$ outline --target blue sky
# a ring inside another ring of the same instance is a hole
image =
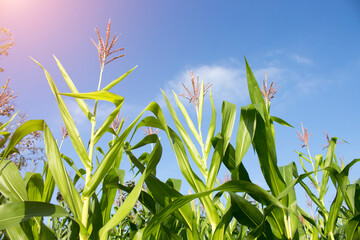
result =
[[[136,65],[140,66],[113,91],[125,97],[125,106],[121,112],[131,120],[151,101],[156,100],[163,104],[160,89],[168,92],[172,89],[182,94],[181,82],[190,82],[190,69],[203,80],[211,83],[219,114],[222,100],[230,101],[240,107],[250,103],[247,92],[243,57],[246,57],[260,83],[267,71],[269,81],[274,81],[281,87],[272,102],[272,114],[288,121],[295,129],[277,126],[276,133],[278,160],[281,166],[293,161],[298,162],[295,150],[301,150],[295,131],[301,128],[301,121],[312,134],[310,145],[312,154],[326,154],[321,145],[326,143],[323,130],[350,143],[338,145],[337,152],[347,163],[360,156],[359,121],[360,117],[358,93],[360,88],[360,3],[356,1],[167,1],[92,1],[0,0],[0,26],[5,26],[13,33],[16,45],[10,50],[10,56],[0,58],[1,66],[6,70],[1,75],[1,82],[11,76],[11,88],[20,95],[16,100],[17,107],[28,114],[30,119],[45,119],[59,140],[60,117],[55,101],[42,71],[29,59],[30,55],[44,65],[52,75],[61,92],[68,92],[52,57],[54,53],[65,67],[80,91],[86,92],[96,90],[99,68],[97,53],[89,38],[97,39],[93,28],[98,25],[103,34],[109,18],[112,22],[112,33],[121,34],[117,46],[125,48],[125,57],[105,68],[104,85]],[[165,147],[164,157],[158,166],[158,174],[163,180],[180,175],[173,153]],[[258,184],[262,185],[264,180],[255,178],[258,168],[250,154],[244,162]],[[89,134],[88,128],[83,122],[72,102],[68,100],[82,134]],[[64,145],[64,151],[72,153],[70,141]],[[100,112],[104,117],[108,110],[108,105],[103,105]],[[359,167],[355,167],[350,174],[357,179]],[[224,174],[223,169],[219,176]]]

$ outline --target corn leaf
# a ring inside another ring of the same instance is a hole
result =
[[[360,161],[360,159],[355,159],[347,165],[340,173],[334,168],[332,167],[328,167],[324,169],[330,176],[330,174],[336,179],[337,183],[337,191],[336,196],[331,205],[329,214],[328,219],[325,226],[326,234],[327,232],[330,236],[331,235],[335,233],[335,225],[339,216],[339,213],[341,208],[343,204],[344,199],[348,200],[346,202],[352,213],[353,209],[353,206],[352,206],[347,194],[346,189],[347,186],[349,181],[348,178],[349,171],[352,166],[356,163]]]
[[[90,179],[88,183],[84,188],[83,192],[83,196],[87,196],[88,197],[92,195],[99,184],[103,179],[111,167],[117,155],[125,140],[130,133],[130,132],[135,126],[138,121],[145,111],[150,111],[154,113],[158,118],[162,126],[166,125],[165,119],[163,114],[158,104],[152,101],[140,114],[124,131],[116,140],[113,146],[106,155],[93,175]],[[161,128],[165,129],[164,127]]]
[[[183,104],[182,104],[178,98],[176,93],[174,92],[173,92],[176,103],[178,107],[182,113],[191,132],[192,132],[199,144],[202,144],[202,141],[200,133],[197,130],[186,109]]]
[[[27,236],[20,225],[21,224],[16,224],[18,225],[9,226],[11,227],[6,228],[6,232],[11,240],[17,240],[19,239],[24,240],[28,240],[28,238]]]
[[[260,89],[253,73],[245,57],[246,68],[246,72],[248,88],[250,98],[252,103],[255,108],[259,113],[263,120],[265,121],[268,117],[264,117],[267,112],[264,100],[261,93]]]
[[[237,134],[236,142],[235,157],[235,163],[237,167],[241,164],[242,160],[249,148],[253,139],[255,133],[256,123],[256,114],[255,110],[252,105],[247,105],[249,106],[243,107],[241,108],[241,112],[239,126]]]
[[[39,63],[35,60],[33,59],[44,71],[46,77],[48,81],[50,87],[55,97],[61,114],[65,125],[68,131],[68,133],[74,148],[80,158],[80,159],[85,167],[88,168],[92,165],[91,161],[88,156],[87,151],[83,143],[80,135],[74,121],[67,108],[64,101],[60,95],[58,90],[53,80],[50,75],[44,67]]]
[[[10,201],[24,201],[28,200],[27,192],[23,182],[23,180],[18,169],[12,161],[9,160],[5,160],[0,163],[0,191],[5,197],[10,199]]]
[[[120,82],[126,77],[136,68],[138,67],[136,65],[135,67],[131,69],[127,72],[118,78],[114,80],[101,90],[106,91],[108,91],[109,90]]]
[[[26,187],[29,201],[41,201],[44,188],[43,178],[42,178],[41,174],[37,173],[26,172],[24,179],[24,183]]]
[[[120,174],[116,171],[121,169],[112,168],[111,168],[105,177],[103,181],[103,189],[101,198],[100,202],[101,208],[101,213],[103,222],[102,225],[104,225],[110,219],[111,211],[112,210],[115,197],[116,197],[117,189],[111,188],[110,189],[109,184],[114,184],[112,183],[118,184],[119,182],[123,185],[125,174],[125,170],[120,170],[123,172]]]
[[[216,145],[211,162],[209,170],[209,173],[207,181],[206,186],[210,189],[214,187],[216,178],[224,155],[231,138],[235,121],[236,113],[236,106],[228,102],[224,101],[222,107],[222,115],[221,134],[221,138]]]
[[[44,164],[44,170],[46,177],[45,176],[44,188],[42,196],[42,201],[45,202],[50,203],[55,187],[55,183],[54,179],[51,174],[51,172],[48,167],[48,163],[46,161]]]
[[[172,213],[180,207],[196,198],[202,197],[207,195],[215,191],[240,192],[245,192],[250,194],[260,200],[265,205],[272,205],[281,208],[287,208],[273,196],[265,190],[258,186],[252,183],[247,182],[238,180],[234,181],[229,181],[213,189],[205,191],[200,193],[189,195],[184,196],[175,200],[156,215],[152,219],[149,223],[145,230],[143,235],[145,239],[152,234],[152,233],[163,220],[164,220]]]
[[[19,112],[20,111],[16,111],[6,123],[2,124],[1,123],[0,130],[1,131],[13,121]]]
[[[96,131],[92,140],[94,144],[95,145],[103,135],[103,134],[109,130],[109,128],[112,123],[120,111],[121,107],[122,107],[122,103],[118,105],[114,111],[110,114],[108,116],[104,122],[102,124]],[[110,128],[112,131],[113,129]]]
[[[216,125],[216,110],[212,95],[211,88],[210,90],[209,97],[210,97],[212,109],[211,119],[210,122],[207,136],[204,150],[205,154],[202,158],[206,161],[210,152],[211,148],[211,140],[214,136]]]
[[[124,98],[116,94],[106,91],[101,90],[101,91],[90,92],[88,93],[60,93],[60,95],[62,95],[72,97],[78,99],[83,99],[102,100],[107,101],[115,104],[115,106],[117,106],[121,104],[124,100]]]
[[[142,188],[143,183],[150,173],[155,169],[157,164],[160,160],[162,152],[162,148],[159,141],[155,145],[154,149],[149,157],[149,159],[147,167],[132,191],[127,197],[125,201],[118,210],[108,222],[100,229],[99,233],[100,239],[106,239],[107,235],[110,230],[121,222],[128,214],[132,209],[138,199],[140,193]]]
[[[277,122],[278,123],[284,126],[286,126],[294,128],[293,126],[288,123],[284,120],[280,118],[273,116],[271,116],[271,121]]]
[[[149,191],[153,197],[162,207],[166,207],[170,202],[178,198],[183,196],[178,190],[171,187],[169,185],[162,182],[152,174],[150,174],[145,181]],[[187,204],[178,209],[174,214],[177,219],[185,224],[192,230],[192,223],[193,215],[191,210],[190,205]],[[127,154],[130,159],[138,169],[142,172],[144,172],[145,168],[142,164],[132,153],[129,149],[125,148]],[[154,215],[157,212],[153,210]]]
[[[59,217],[70,216],[68,212],[63,208],[59,206],[48,203],[29,201],[25,201],[23,202],[13,202],[1,205],[0,206],[0,230],[13,226],[32,217],[45,216]]]
[[[330,167],[334,157],[336,144],[337,138],[332,138],[330,141],[327,151],[326,157],[324,161],[324,165],[323,168],[325,168]],[[323,175],[320,187],[319,199],[322,201],[327,191],[327,186],[330,172],[324,172]]]
[[[231,201],[231,212],[240,224],[247,226],[252,229],[259,227],[262,223],[263,225],[264,218],[263,214],[253,205],[242,197],[241,197],[234,193],[230,193]],[[266,230],[270,230],[268,229],[269,227],[267,223],[265,229],[263,229],[262,234],[266,239],[271,239],[272,237],[271,231],[263,231]]]
[[[199,104],[197,116],[198,122],[199,135],[201,136],[201,131],[202,119],[203,111],[204,95],[204,83],[202,80],[199,96]]]
[[[347,224],[346,223],[345,231],[347,239],[351,240],[355,240],[360,238],[360,213],[356,215],[356,216],[349,220]]]
[[[60,156],[59,150],[55,140],[53,136],[45,122],[44,121],[42,126],[44,134],[45,148],[48,160],[49,168],[57,186],[71,211],[74,215],[76,219],[81,219],[81,215],[82,203],[80,196],[67,173],[66,169]]]
[[[2,159],[5,159],[11,152],[16,145],[27,135],[33,132],[38,130],[39,126],[36,124],[34,123],[36,122],[41,125],[42,124],[42,120],[32,120],[24,123],[19,127],[16,130],[13,134],[6,148],[3,150],[2,155]]]
[[[180,135],[192,158],[192,159],[198,167],[201,173],[207,178],[207,168],[200,155],[196,147],[189,136],[179,119],[175,111],[167,97],[165,93],[162,91],[164,98],[171,116]]]
[[[72,93],[79,93],[76,87],[60,62],[55,56],[53,56],[55,59],[60,70],[62,74],[64,79],[66,82]],[[79,106],[84,113],[87,118],[88,118],[90,122],[93,116],[93,115],[90,111],[84,100],[80,99],[81,98],[76,98],[76,100]]]

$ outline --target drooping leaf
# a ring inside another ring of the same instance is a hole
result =
[[[63,76],[63,77],[71,91],[71,92],[76,94],[79,93],[76,87],[62,65],[58,59],[54,56],[54,57],[61,72]],[[79,98],[76,98],[76,100],[79,106],[84,113],[87,118],[88,118],[90,122],[93,116],[93,115],[90,111],[84,100]]]
[[[124,202],[110,220],[100,229],[99,233],[100,239],[106,239],[108,231],[120,223],[128,214],[131,210],[135,204],[138,198],[142,188],[143,183],[148,176],[155,168],[159,161],[162,153],[162,148],[159,141],[158,141],[155,146],[149,158],[149,162],[147,167],[144,171],[138,182],[133,189]]]
[[[68,212],[63,208],[59,206],[53,204],[40,202],[28,201],[22,202],[13,202],[1,205],[0,206],[0,230],[13,226],[32,217],[44,216],[59,217],[70,216]]]
[[[83,164],[86,168],[88,168],[92,165],[91,161],[88,156],[87,151],[83,143],[79,132],[71,115],[66,106],[64,101],[61,96],[52,78],[45,68],[39,63],[35,60],[33,58],[33,61],[37,63],[43,70],[48,81],[50,87],[55,97],[61,114],[65,125],[68,131],[68,133],[74,148],[81,160]]]
[[[28,199],[27,192],[22,178],[18,169],[12,161],[8,160],[3,160],[0,164],[0,191],[5,197],[10,199],[10,201],[27,201]]]

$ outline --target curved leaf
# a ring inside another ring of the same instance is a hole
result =
[[[120,82],[126,77],[136,68],[138,67],[136,65],[135,67],[131,69],[127,72],[118,78],[114,80],[102,89],[103,91],[107,91],[109,90]]]
[[[64,79],[66,82],[72,93],[79,93],[76,87],[67,73],[58,59],[54,56],[53,56],[55,59],[60,70],[62,74]],[[76,100],[79,106],[84,113],[87,118],[91,121],[93,115],[90,111],[84,100],[77,98],[76,99]]]
[[[0,163],[0,191],[5,197],[10,199],[10,201],[24,201],[28,200],[27,192],[22,178],[18,169],[12,161],[8,160],[5,160]]]
[[[32,59],[35,62],[42,68],[48,81],[50,87],[55,97],[61,114],[65,125],[68,131],[68,133],[74,148],[81,160],[83,164],[86,168],[90,168],[92,165],[92,163],[88,156],[87,151],[83,143],[79,132],[72,117],[67,108],[64,101],[60,95],[58,90],[52,78],[45,68],[39,63],[36,60]]]
[[[259,200],[266,205],[272,205],[281,208],[287,208],[273,196],[265,190],[258,186],[252,183],[245,181],[238,180],[229,181],[213,189],[199,193],[185,196],[177,199],[152,218],[152,219],[149,223],[144,232],[144,238],[146,239],[157,227],[163,221],[172,213],[180,207],[194,199],[205,196],[215,191],[240,192],[245,192],[250,194]]]
[[[0,206],[0,230],[13,226],[21,222],[33,217],[40,217],[38,216],[45,217],[43,216],[59,217],[70,216],[66,210],[60,206],[55,205],[48,203],[29,201],[25,201],[23,202],[14,202],[5,204]]]

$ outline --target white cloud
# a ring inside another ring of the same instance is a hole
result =
[[[215,102],[220,105],[223,99],[239,106],[244,105],[249,103],[249,99],[246,78],[245,66],[234,61],[231,62],[227,61],[220,64],[208,65],[204,65],[194,68],[188,67],[178,73],[172,80],[167,83],[163,89],[174,107],[176,105],[173,99],[172,89],[177,94],[185,93],[181,83],[183,82],[187,87],[191,87],[191,80],[190,70],[193,70],[195,77],[199,76],[200,81],[202,80],[206,83],[211,83],[214,85],[211,87]],[[291,106],[291,101],[295,101],[299,99],[304,95],[311,94],[321,81],[321,78],[300,72],[296,69],[290,68],[280,62],[275,64],[267,64],[261,68],[252,68],[254,74],[261,89],[262,82],[265,78],[265,72],[267,72],[268,79],[268,83],[275,82],[275,87],[280,86],[275,100],[283,110]],[[304,64],[310,64],[312,60],[296,55],[292,55],[297,57],[296,59]],[[162,95],[158,95],[155,101],[159,103],[161,107],[165,107],[165,103]],[[187,101],[183,99],[184,103]]]
[[[192,69],[194,73],[195,79],[198,75],[200,80],[205,82],[203,83],[212,83],[211,90],[215,101],[220,102],[224,100],[236,103],[243,102],[248,98],[247,88],[245,70],[241,69],[240,66],[230,67],[222,65],[203,65]],[[181,83],[183,82],[188,88],[192,88],[191,85],[191,81],[190,68],[188,68],[176,75],[173,80],[169,81],[167,85],[164,90],[168,97],[172,96],[171,90],[178,94],[185,93],[185,91]],[[157,102],[159,102],[163,105],[164,104],[162,96],[157,97]]]
[[[301,56],[298,55],[298,54],[294,54],[290,57],[298,63],[307,65],[311,65],[313,63],[311,59]]]

